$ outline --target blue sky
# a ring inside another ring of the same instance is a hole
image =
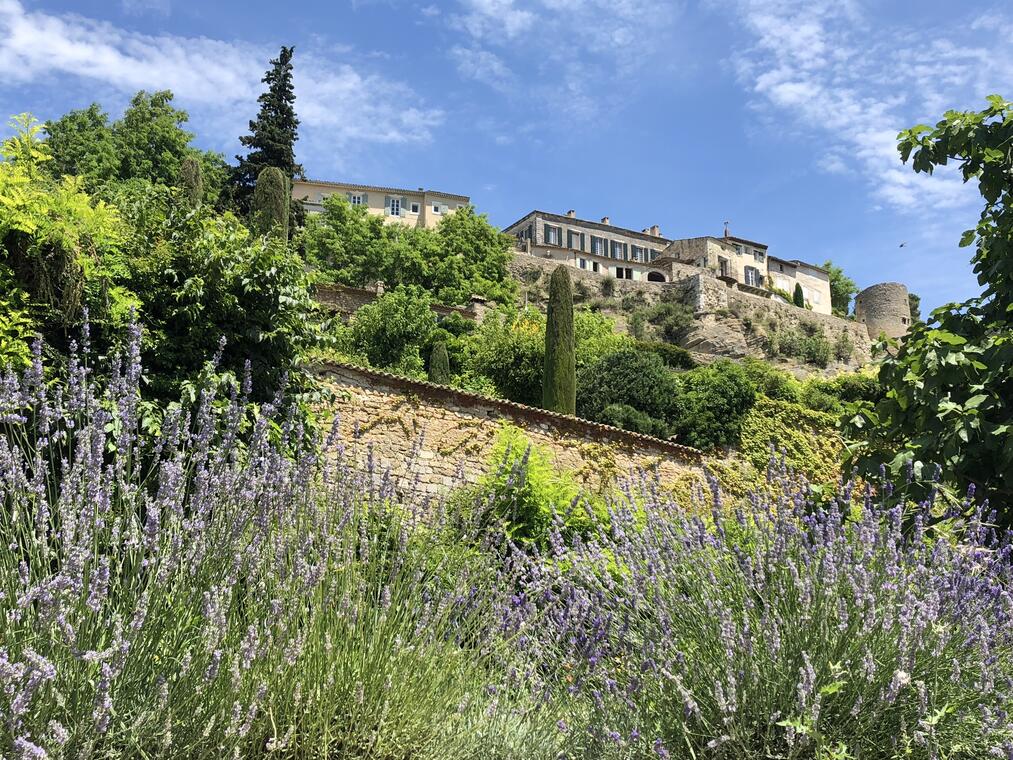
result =
[[[957,239],[976,220],[980,198],[951,172],[921,178],[899,163],[893,143],[900,128],[935,120],[949,107],[978,108],[993,91],[1013,99],[1013,14],[1004,3],[846,0],[415,0],[197,2],[190,0],[0,0],[0,109],[10,114],[31,110],[42,120],[97,101],[116,117],[136,89],[173,89],[202,145],[234,155],[261,88],[259,78],[281,44],[295,44],[297,108],[303,124],[297,153],[310,177],[410,187],[422,186],[465,194],[500,227],[536,208],[596,219],[607,214],[615,224],[639,229],[657,223],[669,238],[721,233],[725,219],[737,235],[766,242],[778,257],[839,263],[862,286],[885,280],[904,280],[929,308],[979,292]]]

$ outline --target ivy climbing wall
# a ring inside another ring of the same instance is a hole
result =
[[[700,470],[701,452],[678,444],[559,414],[445,387],[343,364],[329,364],[319,368],[319,376],[334,391],[335,399],[326,412],[337,417],[339,440],[357,466],[387,470],[404,485],[435,495],[462,483],[474,483],[487,469],[490,452],[504,424],[516,425],[535,443],[550,453],[557,468],[572,475],[582,487],[598,491],[620,479],[645,473],[660,480],[662,485],[673,485]]]

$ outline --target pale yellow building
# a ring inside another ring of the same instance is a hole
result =
[[[470,203],[470,197],[420,188],[416,190],[348,183],[295,179],[293,183],[292,198],[302,202],[309,213],[321,212],[324,199],[335,194],[343,196],[352,205],[365,207],[370,213],[383,216],[386,222],[406,224],[410,226],[435,228],[445,216]]]

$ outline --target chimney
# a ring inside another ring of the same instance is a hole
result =
[[[656,237],[660,237],[660,226],[656,224],[650,227],[649,235]]]
[[[571,209],[566,212],[566,216],[569,218],[575,218],[575,209]]]
[[[605,216],[601,218],[601,224],[608,225],[610,225],[610,218],[607,216]]]
[[[729,230],[729,226],[730,222],[725,220],[724,225],[724,237],[726,238],[730,237]]]

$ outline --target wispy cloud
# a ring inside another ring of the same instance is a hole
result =
[[[952,171],[943,171],[932,177],[920,176],[900,164],[896,148],[897,132],[920,121],[935,120],[948,107],[979,107],[985,94],[1012,86],[1013,60],[1008,40],[1000,40],[1000,34],[1010,35],[1011,21],[997,16],[987,23],[970,17],[962,24],[956,20],[944,30],[914,30],[892,27],[866,17],[861,5],[854,0],[734,0],[723,5],[730,7],[752,42],[732,58],[739,76],[754,96],[753,105],[788,117],[792,126],[804,128],[825,144],[825,153],[814,162],[829,172],[858,172],[866,178],[877,202],[904,209],[946,209],[970,203],[974,195]],[[961,31],[974,28],[973,37]]]
[[[456,9],[443,14],[446,24],[468,42],[450,50],[461,75],[503,91],[513,90],[516,95],[553,103],[553,112],[580,119],[599,114],[613,102],[622,98],[636,82],[636,74],[655,64],[670,31],[681,12],[682,3],[677,0],[459,0]]]
[[[23,84],[72,78],[86,81],[127,95],[139,89],[172,89],[181,104],[211,124],[230,130],[221,142],[228,147],[255,111],[263,72],[278,49],[231,41],[169,35],[144,35],[75,14],[62,15],[28,10],[17,0],[0,0],[0,74],[7,84]],[[432,138],[432,129],[444,120],[441,110],[426,105],[409,87],[335,58],[330,50],[327,54],[296,52],[295,84],[302,127],[301,156],[308,150],[339,147],[354,140],[367,143],[423,142]]]

